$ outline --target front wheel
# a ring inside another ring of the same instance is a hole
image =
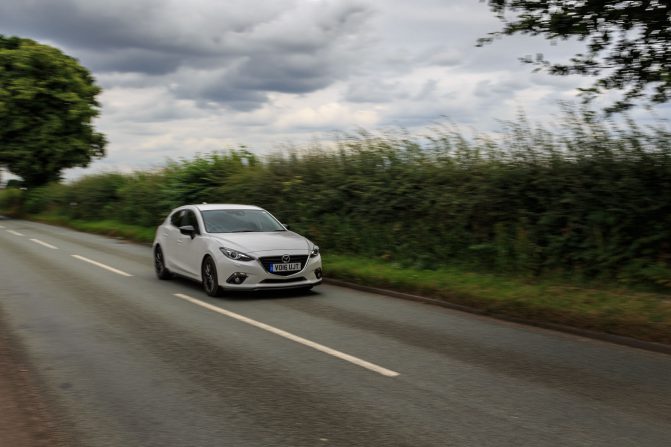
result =
[[[157,245],[154,251],[154,261],[155,271],[158,278],[162,280],[172,279],[172,273],[166,268],[164,256],[161,247]]]
[[[206,292],[209,296],[216,297],[221,295],[221,289],[218,282],[218,278],[217,273],[216,266],[212,258],[208,256],[204,259],[201,270],[202,276],[202,281],[203,287]]]

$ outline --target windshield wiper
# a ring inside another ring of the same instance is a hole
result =
[[[232,231],[232,233],[250,232],[258,232],[255,230],[235,230],[237,231]]]

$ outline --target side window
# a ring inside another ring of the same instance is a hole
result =
[[[177,227],[181,226],[180,222],[184,212],[182,209],[181,211],[174,212],[170,218],[171,224],[176,227]]]
[[[190,210],[186,210],[183,215],[181,222],[181,226],[191,225],[194,229],[195,228],[197,232],[200,232],[198,222],[194,212]]]

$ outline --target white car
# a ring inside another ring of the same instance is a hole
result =
[[[319,247],[306,238],[290,231],[265,209],[249,205],[204,204],[183,206],[173,210],[157,230],[153,246],[155,270],[159,279],[169,279],[175,274],[200,281],[209,296],[219,296],[223,290],[252,290],[297,288],[308,289],[322,282],[322,265]]]

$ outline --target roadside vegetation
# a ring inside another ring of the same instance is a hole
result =
[[[510,313],[671,343],[671,132],[661,127],[643,128],[630,121],[615,122],[588,111],[566,110],[561,121],[552,129],[531,126],[524,117],[505,125],[499,137],[469,136],[450,126],[437,127],[428,135],[362,132],[341,136],[333,147],[305,147],[262,159],[243,149],[170,162],[161,170],[128,174],[107,173],[90,176],[69,184],[55,183],[26,191],[11,189],[0,192],[0,213],[29,217],[148,242],[154,229],[172,207],[187,203],[211,202],[252,203],[264,207],[323,247],[327,274],[356,281],[451,298],[473,306],[496,306]]]

